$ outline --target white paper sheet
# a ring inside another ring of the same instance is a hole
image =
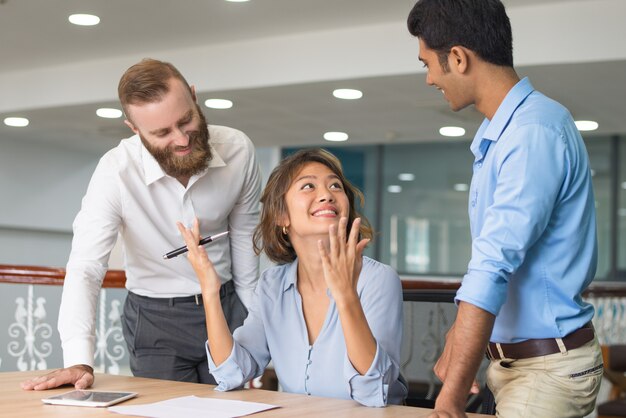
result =
[[[267,404],[250,402],[209,398],[205,398],[194,396],[187,396],[167,400],[149,404],[126,406],[117,406],[109,407],[108,410],[115,413],[145,417],[158,418],[179,418],[183,417],[204,418],[230,418],[239,417],[279,407],[279,406]]]

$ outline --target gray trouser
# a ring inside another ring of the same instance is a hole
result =
[[[142,296],[129,292],[124,307],[122,323],[124,337],[128,346],[131,370],[134,376],[180,381],[216,384],[209,372],[205,348],[207,338],[204,309],[201,295],[175,298],[154,298]],[[242,324],[248,312],[237,295],[231,280],[221,286],[220,297],[225,316],[231,332]]]

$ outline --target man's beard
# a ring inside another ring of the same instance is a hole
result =
[[[165,148],[158,148],[153,146],[140,134],[138,134],[143,144],[146,148],[159,164],[165,173],[174,178],[185,177],[190,177],[201,172],[207,168],[208,164],[212,157],[211,150],[209,144],[209,134],[206,120],[199,106],[196,105],[199,116],[200,122],[198,129],[189,133],[189,145],[192,151],[188,154],[183,156],[177,156],[173,151],[186,148],[177,146],[171,144]]]

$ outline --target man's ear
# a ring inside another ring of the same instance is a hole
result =
[[[448,57],[448,63],[450,68],[455,68],[457,73],[463,74],[467,72],[469,66],[469,62],[470,56],[469,51],[465,48],[461,46],[453,46],[450,50]]]
[[[136,127],[128,120],[124,120],[124,123],[131,129],[134,134],[138,134],[138,131]]]

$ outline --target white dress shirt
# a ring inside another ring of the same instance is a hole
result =
[[[229,230],[229,234],[206,246],[210,258],[223,282],[233,279],[238,296],[247,308],[250,304],[258,277],[258,259],[253,252],[252,233],[258,222],[260,190],[260,176],[253,145],[247,136],[238,130],[221,126],[209,126],[210,142],[213,156],[206,170],[191,177],[186,188],[176,179],[166,174],[136,135],[126,139],[102,157],[93,175],[73,225],[74,235],[65,279],[58,326],[62,342],[65,366],[94,363],[95,329],[95,313],[103,277],[107,270],[109,256],[119,233],[122,237],[127,290],[143,296],[168,298],[199,294],[201,290],[196,275],[185,256],[164,260],[164,254],[185,244],[176,226],[176,220],[190,227],[195,217],[199,218],[202,237]]]

